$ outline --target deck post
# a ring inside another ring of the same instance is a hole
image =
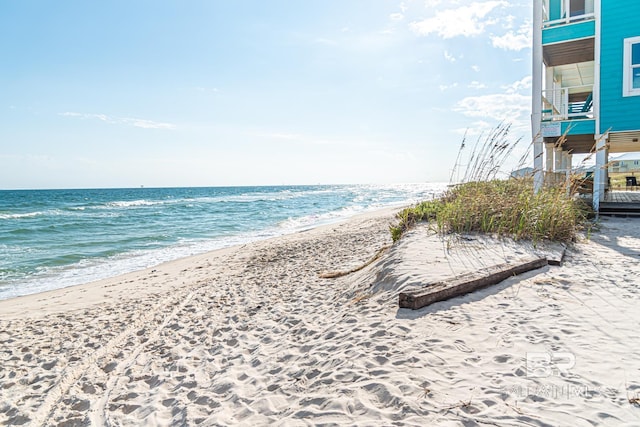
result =
[[[543,62],[542,39],[543,7],[542,0],[533,0],[533,23],[532,48],[533,52],[532,65],[532,112],[531,119],[534,161],[534,191],[537,192],[542,188],[544,179],[543,152],[543,139],[541,133],[542,105],[542,84]]]
[[[554,172],[562,172],[563,166],[563,151],[561,147],[557,146],[555,149],[554,170]]]
[[[570,158],[570,154],[566,151],[562,151],[562,157],[561,164],[562,162],[561,168],[563,172],[569,171],[571,162]]]
[[[604,135],[596,135],[596,161],[594,174],[593,197],[593,207],[594,211],[599,212],[600,202],[604,200],[604,194],[607,172],[606,167],[607,169],[607,154],[606,141],[608,137],[608,133]]]
[[[564,173],[564,181],[566,188],[567,195],[571,197],[571,181],[572,159],[572,154],[567,151],[563,151],[562,156],[563,154],[562,161],[562,165]]]
[[[554,158],[553,160],[554,152],[554,143],[546,143],[545,146],[546,159],[545,160],[545,171],[549,173],[553,172]]]

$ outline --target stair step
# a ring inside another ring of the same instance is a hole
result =
[[[640,211],[632,210],[603,210],[601,209],[599,213],[600,215],[605,216],[613,216],[634,217],[640,217]]]

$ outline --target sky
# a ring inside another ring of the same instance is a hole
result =
[[[464,134],[472,141],[502,121],[512,123],[512,137],[530,141],[531,39],[531,1],[489,0],[236,0],[232,1],[148,0],[73,1],[0,0],[0,189],[324,184],[447,182]]]

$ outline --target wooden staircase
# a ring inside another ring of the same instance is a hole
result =
[[[600,207],[599,214],[605,216],[639,217],[640,217],[640,191],[610,191],[605,196],[605,200],[600,203]]]

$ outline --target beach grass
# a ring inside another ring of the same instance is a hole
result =
[[[588,205],[581,200],[570,197],[565,188],[558,186],[545,187],[535,194],[532,179],[513,179],[497,180],[462,183],[452,187],[439,199],[420,203],[413,207],[407,208],[398,213],[399,223],[391,227],[392,239],[396,241],[417,222],[428,221],[441,233],[461,233],[478,232],[510,237],[515,239],[546,240],[569,242],[575,240],[577,232],[586,227],[591,213]]]
[[[572,197],[569,181],[549,183],[535,193],[532,177],[513,178],[503,171],[521,140],[511,141],[509,136],[510,124],[500,124],[486,135],[478,138],[467,160],[465,170],[460,172],[462,155],[466,145],[465,137],[462,142],[451,177],[463,175],[460,183],[451,185],[443,195],[435,200],[423,201],[415,206],[404,209],[397,214],[398,224],[389,227],[394,242],[416,223],[424,221],[431,223],[440,234],[480,232],[519,239],[527,239],[535,241],[546,240],[565,242],[574,241],[578,232],[587,226],[593,213],[589,205],[582,200]],[[517,165],[521,167],[529,162],[527,158],[528,148]],[[509,178],[500,178],[503,173]]]

